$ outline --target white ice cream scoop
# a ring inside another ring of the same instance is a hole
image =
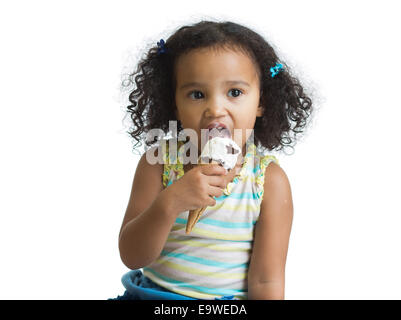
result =
[[[206,158],[219,163],[227,170],[233,169],[236,164],[237,159],[241,151],[240,147],[230,138],[216,136],[208,140],[204,147],[200,156],[202,161],[207,161]]]

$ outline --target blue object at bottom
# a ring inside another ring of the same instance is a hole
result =
[[[137,269],[138,270],[132,270],[125,274],[123,276],[121,280],[126,290],[123,296],[119,296],[114,299],[108,299],[111,300],[200,300],[175,293],[168,290],[160,286],[148,278],[143,274],[141,270]],[[220,298],[215,298],[215,300],[232,300],[235,296],[224,296]]]

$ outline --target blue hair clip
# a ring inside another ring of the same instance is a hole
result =
[[[160,42],[157,42],[158,50],[157,49],[157,54],[159,55],[166,52],[165,41],[162,39],[160,39]]]
[[[271,76],[272,78],[278,74],[281,68],[282,69],[283,69],[283,65],[280,63],[276,63],[276,65],[275,66],[270,68],[271,74],[272,72]]]

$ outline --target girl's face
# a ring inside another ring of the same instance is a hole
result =
[[[193,50],[179,57],[175,66],[176,82],[175,102],[177,119],[181,121],[182,127],[194,129],[198,136],[198,151],[201,152],[201,129],[205,129],[213,122],[223,123],[230,130],[233,140],[241,147],[244,155],[246,142],[252,131],[257,117],[262,116],[263,108],[259,105],[260,95],[260,85],[257,71],[251,59],[240,51],[236,52],[229,50],[213,50],[209,48],[202,48]],[[234,136],[234,129],[237,130]]]

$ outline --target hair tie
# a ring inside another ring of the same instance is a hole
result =
[[[275,66],[270,68],[271,74],[272,79],[274,77],[278,74],[281,69],[283,69],[283,65],[280,63],[276,63],[276,65]]]
[[[157,49],[157,54],[159,55],[166,52],[165,41],[162,39],[160,39],[160,42],[157,42],[158,50]]]

